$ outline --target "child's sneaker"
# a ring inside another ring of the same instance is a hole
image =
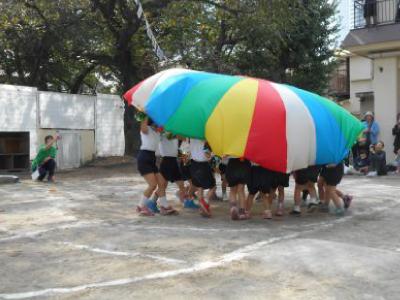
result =
[[[185,199],[184,202],[184,208],[191,209],[198,209],[201,207],[195,203],[194,200],[190,199]]]
[[[249,219],[249,215],[250,214],[246,213],[246,210],[242,208],[240,209],[239,210],[239,220],[245,220]]]
[[[346,195],[343,197],[344,207],[346,210],[350,207],[353,197],[350,195]]]
[[[335,210],[335,214],[337,217],[341,217],[344,216],[345,212],[346,211],[342,208],[336,208]]]
[[[276,216],[281,217],[282,217],[284,213],[282,212],[284,211],[282,207],[278,207],[277,211],[275,213]]]
[[[301,216],[301,211],[294,209],[290,212],[290,215],[295,216]]]
[[[316,211],[318,208],[318,200],[316,199],[310,199],[310,200],[307,206],[307,211],[308,213],[312,213]]]
[[[155,214],[156,213],[160,213],[160,211],[157,205],[157,202],[152,200],[149,200],[146,204],[146,206],[149,210]]]
[[[160,214],[165,216],[170,215],[178,215],[179,213],[178,211],[171,206],[167,206],[167,207],[160,206]]]
[[[372,171],[370,172],[365,176],[370,177],[376,177],[377,176],[377,172],[376,171]]]
[[[263,219],[272,219],[272,214],[271,210],[264,210],[263,215],[262,214]]]
[[[141,206],[143,207],[137,206],[137,208],[136,209],[140,216],[154,216],[154,213],[146,206]]]
[[[199,203],[200,207],[200,212],[203,217],[211,217],[211,211],[209,203],[207,203],[204,199],[200,199]]]

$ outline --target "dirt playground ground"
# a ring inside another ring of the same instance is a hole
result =
[[[198,213],[182,209],[175,196],[175,187],[169,187],[169,200],[180,209],[180,216],[158,216],[147,218],[137,216],[135,209],[145,182],[136,174],[133,162],[127,159],[123,161],[105,161],[77,170],[58,174],[58,184],[37,183],[24,176],[19,184],[0,185],[0,299],[251,299],[400,299],[400,177],[392,176],[377,178],[349,176],[344,179],[341,189],[354,195],[353,206],[345,217],[340,218],[319,212],[298,217],[286,216],[262,221],[260,204],[256,204],[256,212],[251,220],[234,222],[229,219],[227,202],[214,202],[212,206],[214,215],[212,219],[201,218]],[[293,192],[291,187],[287,193],[286,209],[292,206]]]

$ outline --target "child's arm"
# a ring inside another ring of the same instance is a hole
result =
[[[53,145],[55,143],[60,139],[60,137],[57,133],[55,136],[54,134],[52,141],[47,143],[45,146],[45,150],[49,150]]]

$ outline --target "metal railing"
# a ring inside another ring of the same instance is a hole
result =
[[[400,0],[354,0],[354,29],[360,28],[369,27],[400,22]]]

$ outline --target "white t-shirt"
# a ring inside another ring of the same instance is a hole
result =
[[[170,140],[164,136],[161,136],[160,141],[159,148],[161,157],[177,157],[178,155],[178,140],[175,138]]]
[[[156,152],[157,149],[160,141],[160,134],[153,129],[153,128],[149,126],[148,129],[148,133],[146,134],[142,132],[140,132],[141,138],[141,143],[140,150],[145,150],[152,151]]]
[[[205,142],[202,140],[194,139],[190,139],[190,149],[191,157],[194,161],[199,162],[204,162],[208,160],[205,154],[204,149]]]

